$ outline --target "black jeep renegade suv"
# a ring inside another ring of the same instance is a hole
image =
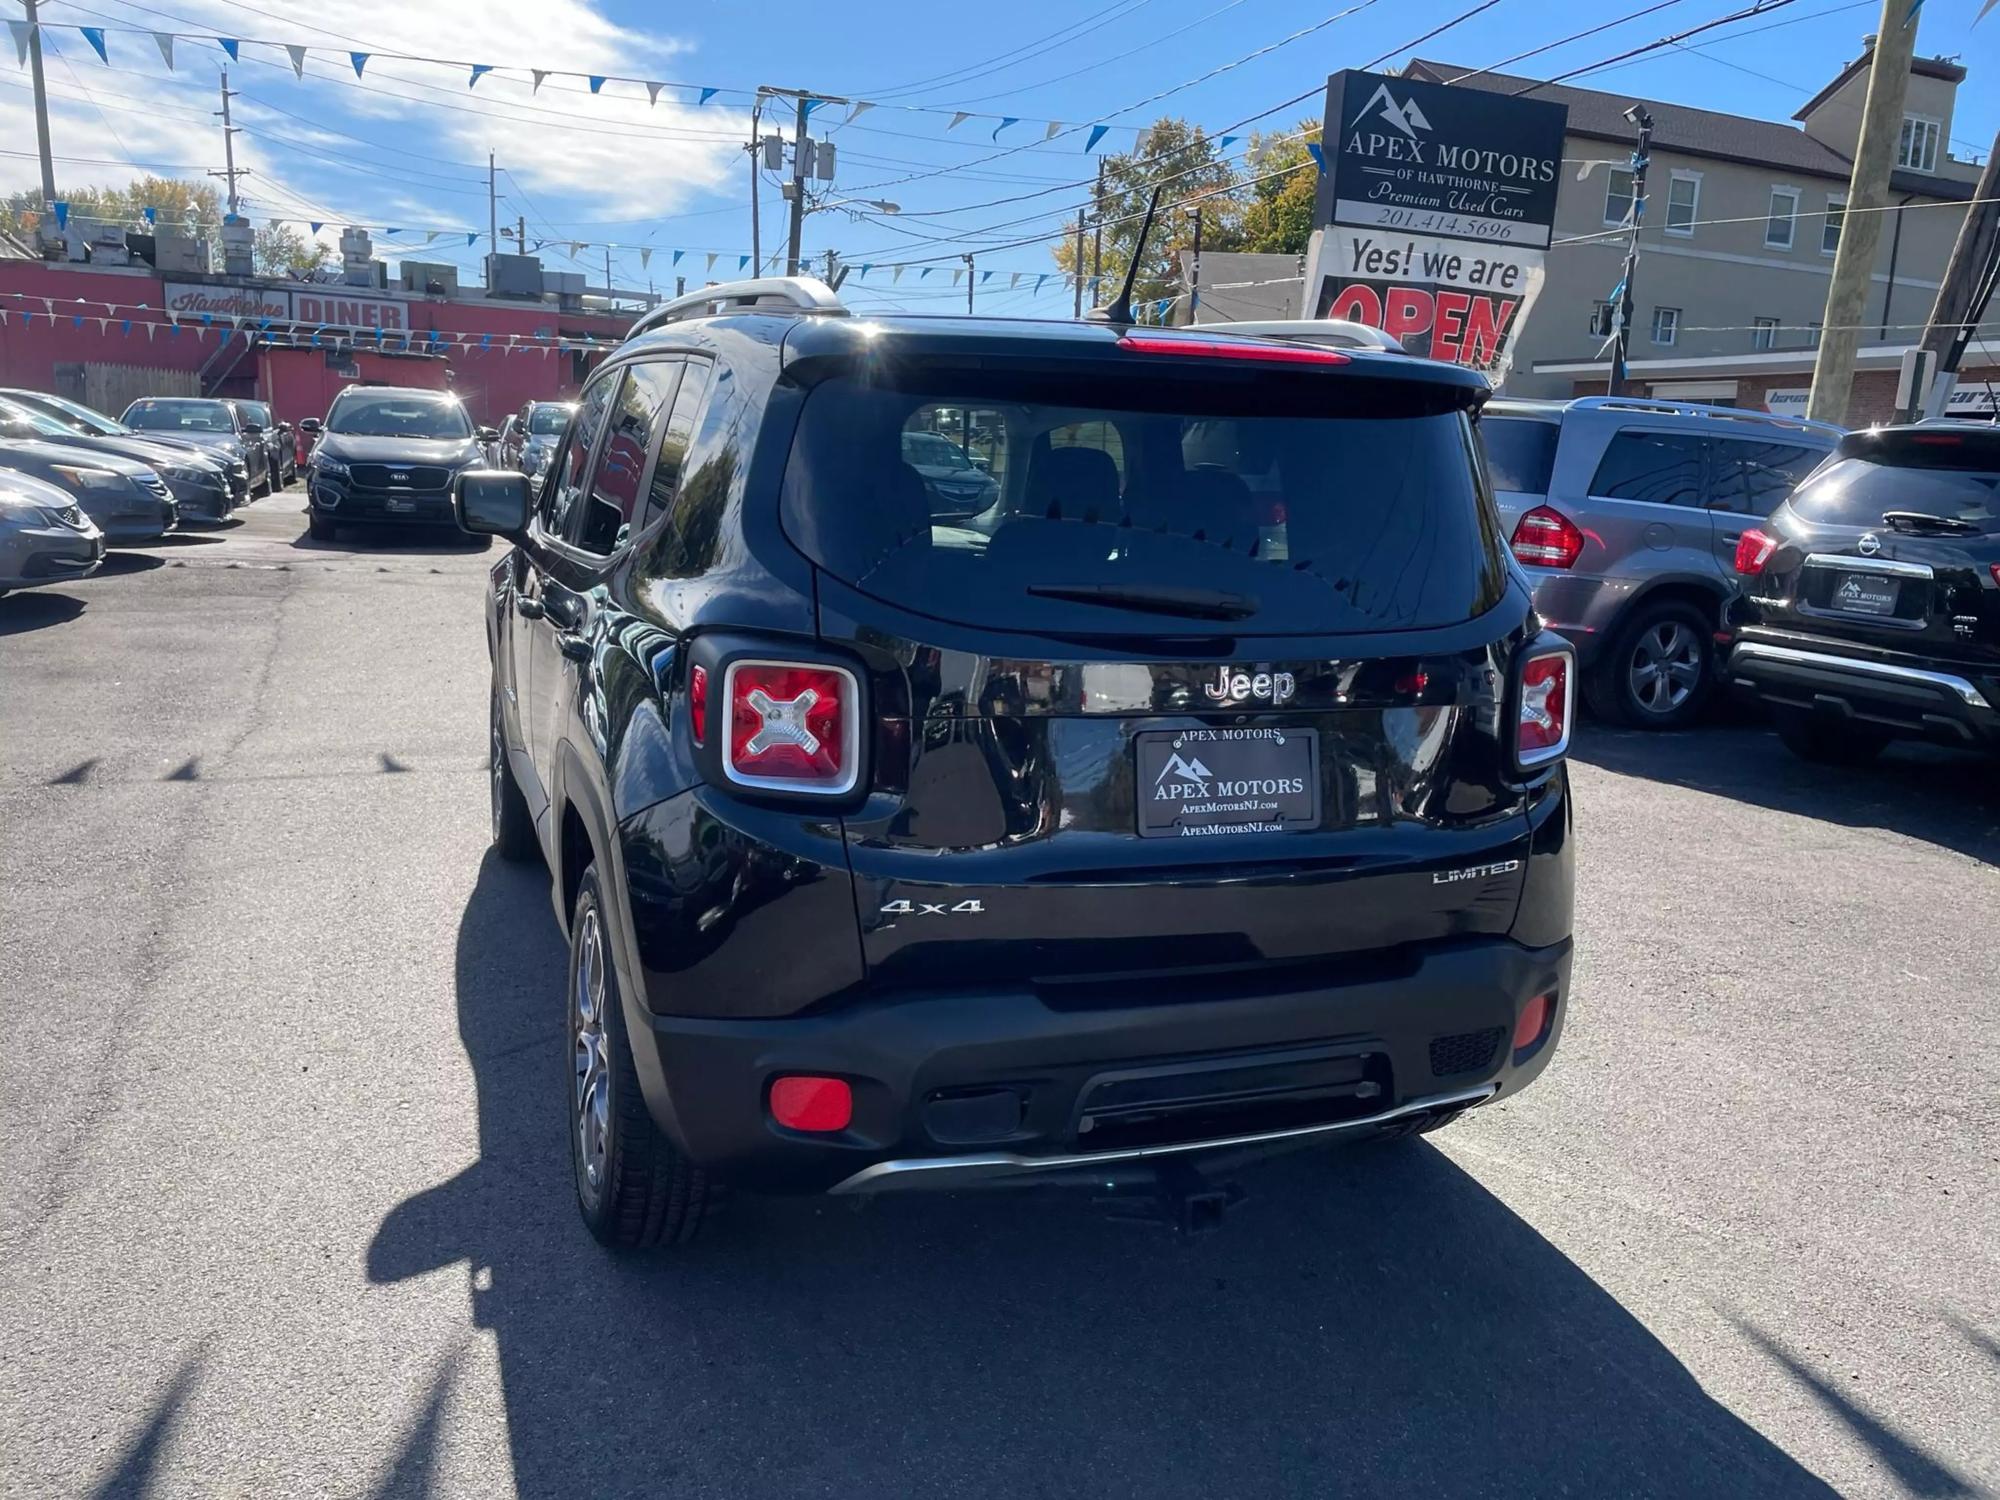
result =
[[[719,1181],[773,1191],[871,1192],[994,1181],[1135,1181],[1287,1146],[1429,1128],[1525,1085],[1547,1064],[1568,1008],[1573,867],[1565,762],[1575,674],[1567,644],[1542,630],[1498,528],[1473,423],[1488,386],[1480,375],[1403,357],[1089,323],[849,316],[818,282],[717,287],[657,310],[591,379],[537,497],[521,474],[472,473],[456,487],[461,525],[517,542],[492,571],[490,593],[492,834],[503,856],[545,857],[572,952],[567,1010],[575,1187],[589,1228],[608,1243],[650,1244],[691,1234]],[[990,483],[975,513],[910,461],[913,434],[953,444]]]

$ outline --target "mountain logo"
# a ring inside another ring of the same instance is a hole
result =
[[[1196,757],[1185,757],[1175,752],[1169,758],[1156,779],[1156,787],[1171,777],[1206,784],[1212,777],[1210,770]]]
[[[1380,104],[1379,114],[1382,119],[1411,139],[1417,139],[1417,130],[1429,131],[1433,129],[1413,97],[1405,104],[1398,104],[1385,84],[1381,84],[1350,123],[1348,129],[1353,129]]]

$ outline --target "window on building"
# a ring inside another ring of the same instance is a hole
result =
[[[1822,254],[1835,255],[1838,249],[1847,198],[1843,195],[1829,195],[1826,214],[1822,226]]]
[[[1935,172],[1942,135],[1942,121],[1929,117],[1906,115],[1902,123],[1897,160],[1898,167],[1926,173]]]
[[[1753,350],[1770,350],[1775,347],[1780,320],[1772,317],[1759,317],[1753,319],[1752,340]]]
[[[1594,304],[1590,318],[1589,331],[1592,336],[1603,338],[1611,336],[1614,329],[1615,309],[1612,303],[1605,301],[1599,301]]]
[[[1793,248],[1800,195],[1799,190],[1792,188],[1774,187],[1771,191],[1764,244],[1769,248],[1788,249]]]
[[[1635,185],[1634,173],[1628,168],[1615,167],[1609,168],[1603,221],[1608,225],[1621,225],[1627,222],[1632,210]]]
[[[1698,213],[1700,173],[1675,169],[1670,178],[1666,212],[1666,233],[1692,237]]]
[[[1820,320],[1812,320],[1807,326],[1807,335],[1806,339],[1807,347],[1817,348],[1821,341],[1822,325]]]
[[[1678,308],[1660,306],[1654,308],[1652,319],[1652,341],[1655,345],[1672,346],[1676,342],[1681,312]]]

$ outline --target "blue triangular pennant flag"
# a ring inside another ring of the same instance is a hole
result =
[[[66,229],[70,206],[67,200],[58,200],[53,202],[53,209],[59,229]]]
[[[365,66],[372,54],[367,52],[352,51],[349,56],[357,78],[362,78]]]
[[[588,75],[589,91],[594,94],[601,92],[602,86],[606,81],[606,77],[602,75]]]
[[[316,236],[323,226],[324,221],[309,221],[309,231]]]
[[[872,263],[865,263],[859,267],[858,277],[864,281],[872,268]]]
[[[142,211],[144,217],[147,223],[152,224],[157,223],[157,209],[152,206],[146,206]]]
[[[985,270],[980,272],[980,278],[981,284],[988,282],[995,273],[990,270]]]
[[[686,253],[684,249],[677,249],[672,252],[672,264],[677,265]]]
[[[933,267],[926,266],[920,269],[920,281],[927,278],[932,273]]]
[[[1220,138],[1218,149],[1225,150],[1231,145],[1241,138],[1235,135],[1226,135]]]
[[[826,101],[816,98],[809,98],[803,102],[803,114],[805,118],[809,119],[813,111]]]
[[[392,237],[400,234],[403,231],[398,227],[386,227],[383,232],[387,236]]]
[[[1047,273],[1039,273],[1036,278],[1034,292],[1038,294],[1047,278]]]
[[[217,38],[218,43],[233,62],[240,62],[240,42],[237,38]]]
[[[100,27],[78,27],[81,34],[99,56],[101,61],[108,64],[108,54],[105,37],[105,29]]]
[[[751,257],[748,255],[743,255],[739,257],[739,271],[745,269],[749,264]]]
[[[473,64],[470,69],[470,75],[468,83],[468,88],[474,87],[481,77],[492,70],[491,65],[483,65]]]
[[[80,314],[76,314],[72,316],[73,326],[80,329],[83,325],[84,321],[84,316]]]
[[[481,341],[481,348],[490,347],[493,336],[490,332],[483,334]]]
[[[1086,155],[1094,150],[1101,139],[1108,131],[1109,127],[1102,125],[1092,125],[1084,150]]]
[[[1307,149],[1322,176],[1326,172],[1326,165],[1322,145],[1316,143],[1307,143]]]
[[[715,87],[704,87],[700,89],[697,104],[704,105],[720,91]]]
[[[476,232],[468,232],[466,236],[466,242],[469,247],[477,241],[477,236]]]
[[[123,335],[129,337],[132,327],[132,321],[129,317],[121,321],[121,327]]]
[[[992,139],[997,140],[999,134],[1014,123],[1018,123],[1018,117],[1003,117],[992,133]]]

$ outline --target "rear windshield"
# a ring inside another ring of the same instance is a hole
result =
[[[539,406],[531,411],[528,422],[529,435],[545,436],[560,435],[565,431],[571,416],[571,409],[565,406]]]
[[[1115,404],[1104,404],[1105,382],[1077,380],[1064,390],[1037,376],[942,374],[830,378],[809,394],[785,477],[785,530],[813,561],[858,590],[931,617],[990,628],[1080,634],[1217,631],[1254,635],[1416,629],[1461,622],[1496,604],[1506,578],[1491,506],[1479,489],[1470,420],[1430,386],[1391,396],[1372,384],[1366,399],[1405,405],[1346,416],[1324,414],[1343,399],[1334,382],[1297,379],[1236,384],[1125,378]]]
[[[125,412],[124,423],[133,429],[215,433],[233,433],[236,427],[229,411],[220,401],[147,399],[136,403]]]
[[[1527,418],[1484,415],[1478,424],[1495,490],[1541,495],[1547,493],[1560,429],[1556,423]]]
[[[2000,452],[1989,446],[1983,453],[1941,445],[1934,451],[1915,450],[1898,452],[1892,464],[1859,457],[1840,458],[1820,470],[1790,498],[1791,509],[1807,522],[1868,527],[1896,525],[1925,530],[1926,519],[1955,534],[1993,534],[2000,531]]]

